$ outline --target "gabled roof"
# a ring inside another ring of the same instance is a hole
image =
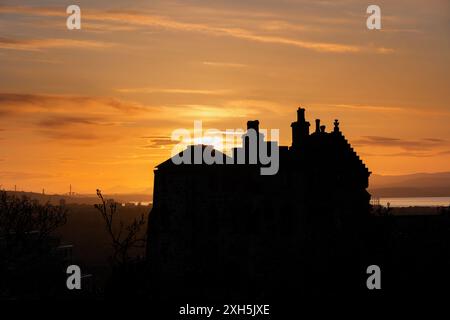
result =
[[[206,147],[212,147],[214,146],[202,145],[188,145],[186,149],[177,154],[178,157],[183,157],[184,152],[190,152],[191,156],[191,164],[194,164],[194,148],[197,147],[201,147],[202,151],[202,155]],[[173,160],[174,156],[156,166],[155,169],[169,168],[170,167],[177,166]],[[211,152],[213,156],[218,156],[223,158],[223,163],[229,162],[231,159],[230,157],[218,150],[213,148]]]

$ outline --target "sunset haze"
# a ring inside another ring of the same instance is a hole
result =
[[[195,119],[203,121],[203,129],[245,129],[247,120],[259,119],[261,129],[280,129],[280,144],[291,145],[291,122],[295,120],[297,107],[304,106],[309,122],[319,117],[329,132],[335,119],[339,119],[341,129],[372,173],[384,175],[396,175],[450,171],[450,28],[450,1],[378,1],[382,16],[382,30],[368,30],[366,24],[368,3],[361,1],[296,1],[292,0],[234,1],[102,1],[76,1],[81,9],[81,30],[68,30],[66,25],[68,1],[5,1],[0,4],[0,181],[1,188],[51,193],[67,193],[71,184],[76,193],[95,193],[96,188],[115,193],[152,193],[154,167],[170,157],[174,143],[171,139],[172,132],[179,128],[193,129]]]

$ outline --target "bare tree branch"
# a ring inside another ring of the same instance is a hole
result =
[[[118,229],[114,230],[114,222],[118,215],[117,208],[117,203],[112,200],[105,200],[100,190],[97,189],[97,195],[101,202],[100,204],[96,204],[95,208],[100,212],[105,223],[106,230],[111,240],[111,244],[113,248],[113,253],[111,258],[114,265],[122,266],[130,261],[130,250],[133,248],[142,248],[145,244],[145,237],[138,237],[142,228],[146,223],[144,215],[134,219],[132,223],[126,226],[122,221],[118,221]]]

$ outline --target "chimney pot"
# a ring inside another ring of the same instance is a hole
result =
[[[305,109],[299,107],[297,111],[297,121],[303,123],[305,122]]]
[[[316,124],[316,128],[315,132],[319,133],[320,131],[320,119],[317,119],[315,120]]]
[[[258,120],[254,120],[252,121],[247,121],[247,130],[252,129],[253,129],[257,132],[259,132],[259,122]]]
[[[334,124],[334,132],[339,132],[339,123],[338,119],[335,119]]]

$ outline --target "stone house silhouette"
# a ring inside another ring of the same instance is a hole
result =
[[[333,131],[326,133],[326,127],[316,120],[314,132],[310,132],[310,123],[305,120],[305,109],[298,108],[296,121],[292,123],[292,146],[278,146],[279,156],[279,171],[274,175],[260,175],[260,163],[226,165],[186,164],[176,165],[169,159],[155,168],[153,208],[149,217],[147,253],[150,269],[153,295],[161,298],[196,297],[215,299],[252,297],[262,299],[287,295],[293,290],[305,294],[323,293],[354,285],[359,286],[360,265],[364,260],[363,231],[370,208],[370,195],[367,190],[370,172],[353,149],[340,130],[339,121],[335,119]],[[257,130],[259,139],[265,139],[259,132],[259,121],[247,122],[247,128]],[[242,149],[248,147],[244,140]],[[233,151],[234,158],[239,149]]]

